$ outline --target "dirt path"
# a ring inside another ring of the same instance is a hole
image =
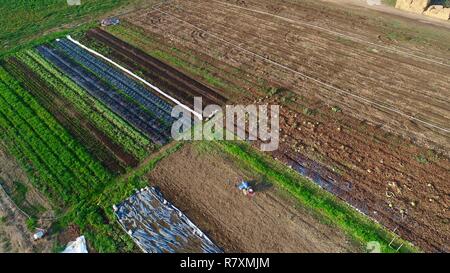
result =
[[[227,252],[355,252],[359,249],[351,244],[339,230],[322,223],[301,207],[296,202],[273,187],[261,189],[253,199],[246,197],[235,188],[235,183],[244,177],[246,179],[260,181],[261,178],[249,176],[237,166],[216,154],[199,150],[191,144],[185,146],[182,150],[162,161],[149,175],[150,184],[159,187],[166,198],[175,204],[179,208],[215,242]]]

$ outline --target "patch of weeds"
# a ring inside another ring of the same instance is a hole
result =
[[[85,36],[81,36],[82,34],[78,37],[72,38],[77,39],[86,44],[92,49],[106,56],[110,55],[112,51],[110,47],[108,47],[101,43],[92,39],[86,39]]]
[[[5,224],[7,220],[6,216],[2,216],[1,218],[0,216],[0,224]]]
[[[450,0],[432,0],[431,3],[431,5],[443,5],[443,6],[448,8],[449,6],[450,8]]]
[[[393,8],[396,4],[396,1],[398,0],[382,0],[382,3],[387,5],[389,6],[393,6]]]
[[[386,36],[389,40],[393,41],[397,41],[399,38],[399,36],[397,32],[388,32],[390,33],[386,34]]]
[[[344,173],[345,175],[345,172],[340,166],[334,165],[332,168],[333,171],[338,174],[342,176]]]
[[[37,227],[37,219],[33,217],[26,219],[26,225],[29,231],[30,231],[34,232]]]
[[[427,152],[427,156],[426,154],[428,160],[433,161],[438,161],[439,159],[439,154],[435,151],[431,149],[430,148]]]
[[[341,44],[348,45],[354,45],[354,42],[353,41],[349,39],[344,37],[338,36],[337,39],[337,41],[341,43]]]
[[[6,252],[11,252],[12,248],[11,242],[10,240],[5,238],[4,245],[5,246],[3,246]]]
[[[265,92],[266,94],[271,97],[278,94],[282,91],[282,88],[276,87],[270,87],[265,90]]]
[[[143,71],[141,70],[138,70],[134,71],[135,74],[140,77],[145,77],[145,75]]]
[[[287,91],[281,99],[281,102],[286,105],[292,104],[293,105],[298,102],[297,101],[298,96],[292,92],[291,91]]]
[[[308,116],[313,116],[317,114],[317,110],[306,107],[303,109],[303,113]]]
[[[65,246],[63,245],[59,242],[55,241],[52,247],[52,253],[60,253],[65,250]]]
[[[207,141],[200,141],[196,143],[197,144],[193,146],[198,153],[201,154],[212,154],[216,152],[216,151],[213,146],[208,144]]]
[[[342,109],[338,106],[333,106],[331,109],[333,112],[338,113],[342,112]]]
[[[418,155],[417,155],[415,159],[416,159],[416,161],[422,164],[428,164],[429,162],[429,161],[425,155],[424,154],[420,154]]]

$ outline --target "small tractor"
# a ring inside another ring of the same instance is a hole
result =
[[[256,194],[255,193],[249,182],[245,181],[242,181],[241,183],[236,186],[239,190],[243,192],[243,194],[251,198],[252,197]]]

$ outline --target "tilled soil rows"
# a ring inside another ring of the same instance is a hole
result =
[[[206,104],[213,104],[224,105],[227,99],[210,88],[192,79],[170,66],[146,54],[139,49],[132,46],[104,31],[100,29],[94,29],[89,31],[87,36],[105,44],[114,51],[110,54],[123,62],[128,66],[136,69],[140,67],[146,77],[152,79],[157,85],[170,93],[188,105],[193,105],[194,97],[202,97]]]
[[[318,163],[327,169],[317,168],[325,177],[329,171],[338,176],[331,191],[426,251],[449,251],[448,201],[450,174],[450,164],[447,157],[416,145],[425,145],[448,155],[450,143],[447,127],[450,120],[448,61],[439,41],[430,49],[430,54],[423,53],[423,47],[408,42],[399,44],[383,38],[384,27],[374,26],[366,19],[333,9],[318,10],[318,6],[310,3],[300,6],[285,0],[280,5],[267,1],[227,1],[234,5],[263,11],[310,24],[352,35],[367,42],[351,40],[317,28],[284,20],[268,15],[240,9],[213,1],[174,1],[155,10],[145,10],[125,16],[126,22],[143,29],[151,39],[157,40],[157,48],[173,54],[194,66],[206,67],[224,82],[245,94],[232,98],[235,103],[277,103],[283,105],[281,123],[282,132],[280,149],[274,156],[290,164],[301,156]],[[146,47],[145,38],[124,34],[124,38]],[[263,91],[271,86],[280,87],[280,94],[268,94]],[[171,46],[194,55],[197,59],[170,50]],[[407,50],[412,55],[406,55],[395,50]],[[398,134],[404,136],[407,140],[399,138]]]
[[[450,131],[448,127],[450,114],[449,91],[447,87],[449,67],[436,65],[389,53],[382,53],[369,47],[349,41],[336,39],[333,35],[312,30],[306,27],[293,26],[283,21],[272,21],[259,15],[249,14],[213,3],[207,2],[203,5],[194,0],[190,5],[171,5],[133,19],[133,23],[168,37],[172,34],[178,39],[189,40],[203,49],[227,59],[245,71],[252,71],[254,75],[267,78],[305,97],[319,99],[331,105],[336,104],[346,108],[349,113],[395,132],[400,132],[409,137],[413,137],[424,143],[432,144],[444,151],[448,151],[449,146],[448,135]],[[162,16],[161,20],[153,24],[154,17]]]

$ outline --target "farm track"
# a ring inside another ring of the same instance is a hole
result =
[[[83,118],[70,103],[66,101],[41,79],[30,69],[13,57],[7,65],[8,71],[21,81],[29,92],[33,94],[36,99],[76,138],[106,167],[113,173],[123,173],[125,170],[121,162],[126,166],[136,166],[137,162],[132,156],[122,151],[120,147],[114,143],[91,123]]]
[[[94,96],[108,105],[117,113],[141,130],[145,134],[150,137],[155,144],[161,145],[167,142],[169,137],[167,132],[161,131],[156,120],[144,112],[136,105],[130,102],[107,86],[106,86],[96,78],[85,70],[80,66],[49,49],[41,46],[38,49],[45,57],[50,59],[53,63],[69,75],[72,79],[76,81],[89,91]]]
[[[210,88],[190,78],[176,69],[148,55],[142,51],[118,39],[106,32],[99,29],[95,29],[88,32],[88,36],[109,46],[114,52],[113,54],[121,56],[119,59],[135,69],[138,67],[134,63],[138,64],[145,69],[144,74],[153,80],[159,81],[154,77],[162,78],[164,82],[172,84],[169,87],[168,91],[172,91],[177,97],[181,97],[181,99],[189,105],[193,105],[193,97],[197,96],[201,96],[204,100],[206,104],[214,104],[223,105],[226,103],[227,99]]]
[[[449,229],[445,222],[448,205],[446,198],[450,191],[448,187],[450,165],[447,158],[440,157],[426,164],[420,163],[414,158],[425,150],[408,144],[388,134],[384,130],[405,135],[404,121],[393,119],[392,114],[382,111],[375,113],[373,108],[363,105],[350,104],[345,108],[341,98],[333,98],[327,105],[322,102],[328,98],[307,94],[320,92],[319,86],[294,80],[294,75],[281,72],[270,64],[259,61],[255,64],[254,56],[249,56],[224,44],[208,35],[157,11],[144,11],[127,16],[126,24],[133,24],[156,37],[159,44],[154,47],[163,50],[166,43],[166,51],[180,57],[184,55],[167,49],[173,47],[195,54],[202,61],[195,61],[187,56],[182,59],[193,66],[202,67],[206,64],[213,73],[237,89],[241,87],[251,93],[241,96],[237,102],[264,102],[285,104],[282,108],[282,152],[277,157],[285,163],[299,154],[320,162],[326,169],[338,169],[342,180],[337,180],[334,186],[338,196],[360,209],[392,230],[396,228],[398,234],[416,244],[426,251],[447,251]],[[358,68],[358,77],[368,77],[367,70],[374,70],[375,74],[364,85],[367,93],[375,83],[385,88],[391,86],[398,89],[406,80],[410,80],[409,85],[416,93],[410,102],[425,100],[423,107],[430,109],[427,118],[445,121],[448,99],[444,72],[432,64],[407,59],[392,53],[375,54],[372,50],[353,42],[347,46],[345,41],[336,42],[337,38],[304,28],[301,36],[286,34],[287,39],[276,35],[272,26],[283,25],[283,34],[300,32],[300,28],[276,21],[267,28],[255,28],[270,22],[270,18],[259,16],[255,19],[244,11],[239,19],[234,11],[228,12],[218,6],[214,8],[207,1],[198,6],[198,1],[192,1],[188,4],[177,2],[159,9],[177,15],[190,22],[203,27],[230,40],[249,43],[268,54],[269,59],[291,56],[291,52],[301,53],[298,48],[302,41],[307,44],[301,47],[315,56],[311,63],[331,72]],[[419,136],[428,132],[427,138],[433,139],[432,147],[442,147],[448,144],[448,137],[443,134],[432,132],[419,126],[408,126],[406,130],[415,130],[416,136],[411,138],[419,143],[430,143]],[[261,79],[273,86],[286,87],[300,95],[287,105],[281,98],[268,96],[260,91],[264,89]],[[354,119],[368,119],[367,114],[377,116],[379,120],[371,119],[375,125],[387,117],[391,120],[388,126],[375,127]],[[318,114],[309,116],[298,112],[299,105],[317,110]],[[134,44],[145,45],[143,37],[124,34],[119,36],[133,40]],[[271,46],[275,46],[271,39],[280,39],[284,44],[273,49],[268,46],[260,46],[262,41],[269,41]],[[434,89],[419,77],[414,77],[416,72],[435,80]],[[396,97],[391,94],[391,102],[410,96],[402,88]],[[299,63],[295,57],[286,58],[296,66],[312,68],[306,59],[305,64]],[[331,113],[329,104],[343,106],[343,113]],[[358,83],[353,81],[342,83],[337,79],[336,84],[344,86]],[[441,114],[433,115],[435,107],[441,109]],[[398,80],[391,80],[391,74],[398,75]],[[336,64],[330,55],[335,56],[340,61]],[[353,77],[345,72],[341,78]],[[223,75],[224,71],[229,71],[233,76]],[[231,21],[236,25],[233,29],[229,29]],[[346,62],[352,67],[341,68]],[[352,190],[348,192],[348,183],[352,184]],[[353,57],[362,65],[354,64]],[[328,171],[322,170],[323,176],[327,176]],[[360,200],[368,200],[366,204],[361,204]],[[198,12],[192,11],[189,7],[195,7]],[[376,96],[385,94],[379,91]],[[352,100],[347,98],[347,105]]]

